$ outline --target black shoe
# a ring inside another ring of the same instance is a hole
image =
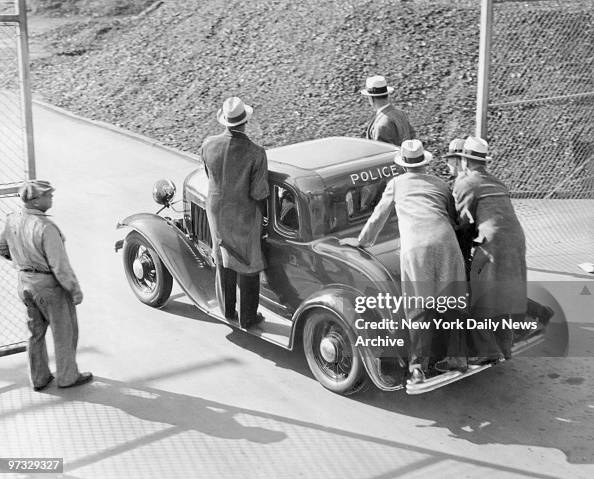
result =
[[[66,388],[73,387],[85,384],[93,380],[93,376],[91,372],[86,372],[84,373],[80,373],[78,379],[73,383],[69,385],[63,386],[57,386],[61,388]]]
[[[238,314],[236,311],[233,317],[229,317],[225,316],[225,318],[227,321],[234,322],[238,322],[239,320]]]
[[[48,387],[50,383],[54,380],[54,377],[51,373],[47,381],[44,385],[38,386],[34,386],[34,391],[38,392],[43,390],[47,387]]]
[[[496,364],[505,361],[505,359],[502,355],[497,357],[469,357],[467,362],[469,366],[475,366],[473,367],[481,366],[489,364]]]
[[[459,371],[463,372],[467,370],[468,366],[467,358],[461,357],[452,357],[448,356],[442,360],[435,362],[434,369],[442,373],[453,371]]]
[[[257,313],[256,318],[246,324],[241,326],[244,329],[249,329],[263,322],[264,318],[262,314],[261,313]]]

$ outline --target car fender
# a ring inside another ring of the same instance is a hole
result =
[[[209,262],[186,235],[170,220],[155,214],[147,213],[141,213],[127,217],[118,223],[117,228],[129,227],[142,235],[155,251],[182,289],[198,307],[204,311],[209,312],[217,304],[214,300],[214,274]]]
[[[355,308],[356,298],[365,295],[355,289],[345,285],[331,285],[315,293],[302,303],[293,315],[294,326],[292,330],[291,347],[293,347],[297,330],[302,327],[309,313],[315,309],[323,309],[333,312],[353,334],[356,337],[360,335],[355,326],[355,321],[360,318],[372,321],[378,321],[382,319],[375,309],[368,309],[362,313],[358,313]],[[379,388],[386,391],[400,389],[402,385],[388,386],[381,379],[379,374],[378,354],[375,348],[359,345],[357,351],[363,361],[364,366],[373,383]],[[400,364],[404,366],[405,362],[400,356],[398,348],[394,348],[393,352]]]

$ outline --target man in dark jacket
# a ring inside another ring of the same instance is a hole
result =
[[[394,107],[389,100],[389,95],[393,93],[394,87],[388,86],[384,76],[373,76],[366,79],[366,88],[359,92],[369,98],[369,104],[375,109],[375,114],[368,124],[366,128],[364,136],[368,139],[390,143],[400,147],[403,141],[410,140],[415,138],[415,130],[411,125],[406,113]]]
[[[526,265],[526,246],[524,233],[513,208],[508,190],[504,184],[486,169],[488,146],[486,141],[477,137],[468,137],[464,143],[462,150],[448,155],[451,173],[458,175],[452,188],[461,227],[470,229],[474,245],[470,268],[471,316],[478,320],[490,318],[496,321],[506,317],[517,321],[523,319],[526,313],[527,302]],[[496,331],[486,330],[468,330],[470,356],[480,357],[480,361],[490,361],[510,357],[513,335],[511,330],[500,326]]]
[[[262,316],[257,313],[260,285],[259,272],[266,268],[261,246],[261,228],[266,199],[269,195],[267,159],[265,150],[251,141],[245,133],[246,125],[254,110],[236,97],[226,99],[216,118],[226,129],[222,134],[206,138],[201,147],[201,154],[209,180],[209,191],[206,203],[206,209],[213,242],[213,255],[217,267],[216,284],[217,296],[222,312],[227,320],[236,320],[236,286],[239,275],[240,303],[239,319],[241,327],[248,328],[261,321]]]

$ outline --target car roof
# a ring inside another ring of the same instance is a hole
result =
[[[282,169],[283,165],[289,166],[288,170],[295,168],[303,170],[314,170],[321,174],[323,169],[332,169],[339,165],[344,165],[345,173],[350,169],[348,164],[352,161],[387,153],[393,153],[397,148],[393,145],[386,143],[351,137],[329,137],[327,138],[317,139],[271,149],[267,150],[268,160],[278,164],[277,169]]]

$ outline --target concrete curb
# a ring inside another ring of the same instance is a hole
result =
[[[62,115],[74,120],[82,122],[108,130],[166,151],[193,163],[201,162],[200,157],[191,153],[176,149],[163,144],[151,138],[102,121],[89,119],[78,115],[62,108],[45,102],[38,99],[33,99],[34,104],[48,110]]]

